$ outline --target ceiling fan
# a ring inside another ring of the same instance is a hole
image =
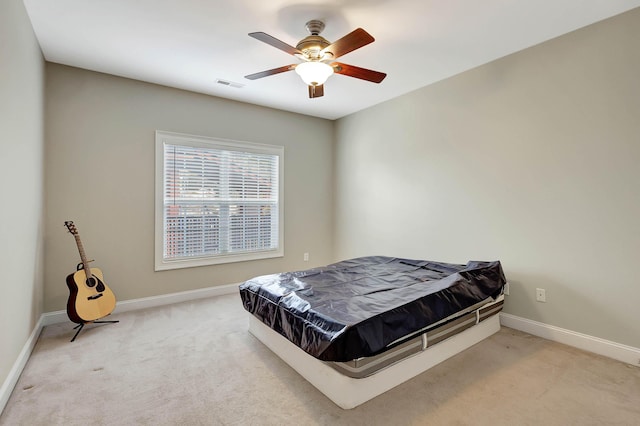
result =
[[[254,32],[247,35],[297,57],[303,61],[298,64],[293,64],[248,75],[244,77],[253,80],[293,70],[297,73],[308,86],[310,99],[324,96],[324,90],[323,86],[326,80],[334,73],[340,74],[380,84],[387,74],[371,70],[333,61],[337,58],[373,42],[374,38],[362,28],[358,28],[335,42],[331,43],[320,35],[325,26],[324,22],[317,20],[312,20],[306,23],[306,27],[310,35],[303,39],[294,47],[263,32]]]

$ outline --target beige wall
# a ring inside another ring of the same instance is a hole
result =
[[[640,236],[640,9],[636,9],[339,120],[336,127],[336,204],[335,255],[340,258],[371,254],[384,254],[464,263],[470,259],[501,259],[512,288],[504,310],[512,314],[640,348],[640,276],[637,271]],[[546,288],[547,303],[535,302],[535,287]]]
[[[74,241],[63,225],[64,220],[73,220],[77,226],[88,256],[105,273],[105,280],[120,300],[125,300],[239,282],[257,275],[304,268],[330,262],[332,249],[333,123],[328,121],[63,66],[48,63],[46,69],[46,206],[45,311],[64,310],[68,291],[65,284],[65,276],[73,271],[79,258]],[[273,259],[159,272],[154,272],[154,165],[155,130],[160,130],[285,146],[285,190],[285,257]],[[303,252],[310,252],[310,262],[303,262]]]
[[[43,170],[44,142],[43,135],[43,98],[44,62],[22,2],[18,0],[2,0],[0,4],[0,198],[0,332],[0,385],[4,382],[42,312]]]

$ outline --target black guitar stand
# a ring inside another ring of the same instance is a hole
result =
[[[72,329],[77,329],[76,333],[70,341],[70,342],[74,342],[74,341],[80,332],[84,327],[86,324],[93,323],[117,323],[120,321],[118,320],[112,320],[108,321],[91,321],[80,323]]]

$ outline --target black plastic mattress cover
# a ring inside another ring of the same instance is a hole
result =
[[[382,353],[392,343],[485,300],[499,296],[506,281],[500,262],[471,261],[464,265],[380,256],[367,256],[343,261],[319,268],[256,277],[240,285],[240,293],[244,308],[274,330],[311,355],[321,360],[342,362]]]

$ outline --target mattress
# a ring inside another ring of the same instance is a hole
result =
[[[318,268],[256,277],[240,285],[240,293],[244,308],[256,318],[310,355],[322,361],[347,362],[376,356],[404,344],[428,330],[468,314],[497,299],[501,294],[506,281],[499,261],[488,262],[470,261],[466,265],[380,256],[371,256],[347,260]]]

